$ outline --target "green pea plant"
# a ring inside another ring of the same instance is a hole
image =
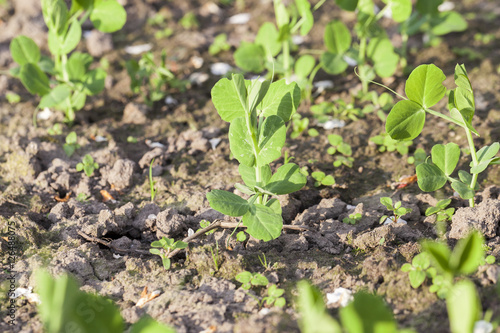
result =
[[[339,308],[340,323],[329,314],[323,300],[323,296],[319,290],[308,282],[304,280],[297,284],[298,293],[297,304],[300,316],[299,321],[299,328],[302,333],[313,333],[322,332],[339,333],[344,332],[351,333],[364,332],[411,333],[415,331],[409,329],[398,329],[396,321],[391,310],[380,296],[361,291],[354,294],[353,300],[344,307]]]
[[[131,80],[130,87],[133,93],[140,94],[145,104],[151,107],[156,102],[162,99],[166,96],[166,86],[183,91],[184,91],[187,83],[183,80],[178,79],[167,67],[166,61],[167,57],[165,49],[161,54],[159,65],[155,62],[153,53],[149,52],[143,55],[139,61],[133,59],[126,61],[126,68]]]
[[[267,295],[260,300],[252,294],[248,293],[248,295],[257,300],[260,308],[265,304],[270,307],[275,306],[281,308],[286,305],[286,301],[284,297],[281,296],[284,294],[284,289],[279,288],[274,284],[270,284],[267,278],[263,275],[259,273],[252,273],[247,271],[243,271],[236,276],[235,279],[242,284],[241,288],[245,290],[250,290],[253,286],[260,287],[267,287]]]
[[[45,270],[40,270],[35,272],[36,284],[36,291],[40,298],[40,302],[38,308],[39,315],[45,329],[44,332],[53,333],[62,332],[69,330],[76,332],[125,332],[125,321],[121,315],[118,306],[108,299],[99,295],[81,291],[76,280],[67,274],[64,274],[55,279]],[[175,333],[175,330],[160,323],[147,316],[145,316],[131,326],[130,332],[143,333],[149,332],[164,333]]]
[[[72,131],[66,136],[64,146],[63,144],[63,149],[67,156],[70,157],[73,155],[76,150],[80,148],[80,146],[77,142],[77,136],[76,132]]]
[[[161,257],[163,265],[166,270],[169,270],[171,266],[171,260],[168,256],[171,251],[178,249],[184,249],[189,245],[182,241],[174,241],[174,239],[171,239],[164,236],[160,240],[151,242],[151,246],[154,247],[148,251],[153,254],[158,255]]]
[[[472,159],[469,172],[462,170],[458,171],[458,179],[451,177],[460,159],[460,148],[456,143],[440,144],[434,145],[431,151],[431,158],[420,164],[416,168],[419,188],[427,193],[440,189],[449,181],[453,189],[464,199],[468,199],[471,207],[475,204],[474,200],[475,192],[478,188],[477,180],[480,173],[486,170],[489,165],[500,164],[500,157],[496,156],[500,148],[500,143],[496,142],[477,151],[473,139],[473,134],[479,135],[472,125],[473,118],[475,111],[475,106],[473,90],[464,65],[456,65],[454,77],[456,88],[449,91],[448,103],[449,115],[432,110],[431,107],[437,104],[445,95],[447,89],[442,83],[446,78],[443,72],[434,65],[419,65],[410,75],[406,82],[405,91],[408,98],[396,103],[388,115],[386,122],[386,131],[393,139],[402,141],[415,139],[422,131],[424,126],[427,113],[434,115],[464,129],[468,142],[468,146]]]
[[[43,17],[48,29],[48,47],[52,57],[42,56],[39,48],[31,38],[22,35],[15,38],[11,41],[10,48],[12,58],[19,66],[9,71],[13,76],[20,79],[25,88],[33,95],[37,94],[42,98],[36,109],[54,108],[65,112],[65,121],[72,124],[75,117],[75,111],[82,109],[88,96],[95,95],[103,90],[106,73],[102,68],[90,69],[93,59],[88,53],[72,52],[79,44],[82,34],[82,25],[88,18],[96,29],[108,33],[120,30],[126,21],[126,11],[116,0],[73,0],[69,9],[64,0],[41,0]],[[36,126],[36,111],[33,119]]]
[[[93,176],[94,171],[98,169],[99,167],[98,163],[94,162],[94,160],[91,155],[87,154],[82,158],[82,162],[80,162],[76,165],[76,169],[78,172],[83,171],[89,177]]]
[[[352,150],[351,146],[347,143],[343,141],[343,138],[339,135],[333,134],[328,135],[328,140],[331,146],[327,150],[328,154],[335,155],[335,160],[333,163],[333,167],[339,167],[342,165],[352,168],[354,160],[352,156]],[[337,152],[341,154],[336,155]]]
[[[291,193],[300,190],[306,183],[306,177],[301,173],[298,165],[288,162],[279,167],[273,175],[269,164],[281,156],[286,137],[286,123],[297,108],[300,98],[300,90],[295,83],[287,84],[282,80],[272,83],[268,81],[244,80],[242,75],[233,74],[231,80],[224,78],[218,81],[212,90],[212,98],[214,105],[222,119],[229,122],[229,140],[231,153],[239,162],[239,171],[244,183],[234,185],[237,189],[250,197],[246,199],[227,191],[213,190],[207,194],[208,202],[212,208],[226,215],[242,218],[240,222],[247,228],[246,232],[256,239],[267,241],[277,238],[281,233],[283,225],[280,203],[274,196]]]
[[[383,215],[380,219],[380,223],[384,223],[387,219],[389,219],[394,223],[398,223],[398,220],[403,216],[407,214],[412,212],[412,209],[403,207],[401,201],[394,203],[393,204],[393,200],[389,197],[381,197],[380,199],[380,203],[385,206],[387,210],[392,211],[393,215],[394,216]]]
[[[292,78],[292,70],[294,70],[296,76],[294,79],[304,91],[310,91],[312,87],[312,80],[319,69],[314,58],[310,55],[303,55],[295,61],[291,55],[291,51],[296,45],[293,41],[293,35],[298,33],[302,36],[306,36],[310,31],[314,24],[313,12],[322,6],[325,0],[319,1],[312,9],[308,0],[296,0],[287,6],[283,0],[273,0],[276,24],[270,22],[266,22],[261,26],[253,43],[243,42],[234,54],[235,63],[238,67],[247,72],[261,73],[266,69],[270,72],[283,76],[289,83]]]

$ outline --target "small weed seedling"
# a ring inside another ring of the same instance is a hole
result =
[[[215,271],[217,271],[219,270],[219,266],[221,262],[221,258],[220,258],[218,241],[216,241],[215,250],[215,252],[211,246],[210,248],[211,254],[214,264]]]
[[[335,184],[335,178],[331,175],[326,175],[324,172],[320,171],[316,171],[311,173],[311,177],[315,180],[314,186],[316,187],[323,186],[330,186]]]
[[[336,155],[335,158],[336,159],[333,163],[333,167],[339,167],[342,165],[352,168],[354,160],[351,156],[352,156],[352,150],[351,146],[347,143],[343,141],[343,138],[339,135],[333,134],[328,135],[328,140],[331,145],[327,151],[329,155],[334,155],[338,152],[342,155]]]
[[[63,149],[67,156],[70,157],[73,155],[76,150],[76,149],[80,148],[80,147],[77,142],[77,136],[76,132],[72,131],[66,136],[65,140],[65,144],[63,145]]]
[[[381,197],[380,200],[381,204],[383,204],[388,210],[393,212],[394,216],[390,216],[385,215],[380,218],[380,223],[384,223],[384,221],[388,218],[394,222],[392,223],[397,223],[400,217],[413,211],[411,209],[400,206],[402,205],[401,201],[397,201],[394,205],[392,199],[389,197]]]
[[[246,271],[239,273],[235,278],[238,282],[242,283],[242,289],[246,290],[250,290],[252,286],[267,286],[269,283],[268,279],[263,275],[259,273],[253,273]]]
[[[209,50],[209,54],[213,56],[215,56],[221,52],[223,51],[227,51],[229,50],[231,46],[230,45],[227,41],[227,35],[223,33],[218,35],[214,38],[214,42],[210,45]]]
[[[451,177],[460,159],[460,148],[456,143],[438,144],[433,147],[431,153],[431,159],[417,166],[418,185],[423,191],[430,192],[438,190],[450,180],[453,189],[464,199],[469,199],[469,205],[473,208],[475,192],[478,188],[477,179],[479,174],[492,164],[500,164],[500,157],[496,156],[500,148],[500,143],[496,142],[477,151],[474,144],[472,133],[479,135],[472,125],[472,121],[475,111],[475,106],[473,90],[464,65],[456,65],[455,70],[455,80],[456,88],[449,91],[448,106],[450,114],[448,115],[429,109],[439,102],[446,94],[446,88],[442,83],[446,78],[443,72],[433,64],[418,66],[410,75],[406,83],[405,92],[408,98],[397,103],[392,109],[387,118],[386,125],[386,131],[394,140],[412,140],[420,134],[424,126],[426,113],[439,117],[464,129],[467,138],[472,159],[469,172],[458,170],[458,179]]]
[[[5,96],[7,100],[10,104],[16,104],[20,102],[21,101],[21,97],[17,94],[12,92],[7,92],[5,95]]]
[[[180,241],[174,241],[174,239],[164,237],[158,241],[154,241],[150,244],[153,248],[149,250],[150,253],[158,255],[162,258],[162,262],[165,269],[169,270],[171,266],[171,261],[168,257],[168,254],[172,251],[178,249],[185,249],[188,245],[187,243]]]
[[[353,225],[357,223],[362,218],[362,214],[360,213],[353,213],[346,217],[341,221],[346,224],[351,224]]]
[[[80,202],[84,202],[88,200],[91,197],[86,194],[82,192],[80,193],[78,193],[77,197],[76,195],[76,200]]]
[[[166,52],[162,50],[160,65],[155,62],[153,53],[149,52],[143,55],[141,59],[137,62],[136,60],[129,60],[126,64],[127,71],[131,79],[130,87],[133,93],[140,94],[146,104],[151,107],[153,103],[162,99],[166,96],[166,91],[165,87],[168,85],[173,88],[184,90],[186,83],[176,78],[172,72],[166,67]]]
[[[262,258],[259,254],[258,257],[259,261],[264,268],[265,270],[269,270],[271,266],[271,262],[269,261],[268,263],[265,253],[262,253]]]
[[[266,277],[259,273],[251,273],[247,271],[243,271],[236,276],[236,280],[242,284],[242,289],[246,290],[250,290],[252,286],[261,287],[259,286],[266,287],[267,285],[267,296],[266,296],[260,300],[253,295],[248,293],[248,295],[257,300],[259,304],[259,308],[265,304],[269,306],[275,306],[280,308],[286,305],[286,301],[284,297],[281,296],[284,294],[284,289],[280,289],[274,284],[270,284]]]
[[[281,296],[285,293],[284,289],[278,288],[275,284],[271,284],[268,288],[267,293],[268,296],[266,296],[262,299],[261,304],[265,302],[266,305],[270,307],[275,306],[279,308],[281,308],[285,306],[286,305],[286,301],[284,297]]]
[[[425,281],[426,277],[432,277],[436,275],[436,271],[434,267],[430,267],[430,255],[426,252],[422,252],[414,257],[411,264],[406,263],[401,267],[401,271],[409,273],[409,277],[410,283],[413,288],[417,288]]]
[[[82,26],[89,18],[96,29],[107,33],[116,31],[122,28],[126,20],[126,10],[115,0],[73,1],[69,10],[64,0],[41,0],[43,17],[48,29],[48,47],[53,58],[41,56],[40,50],[33,40],[25,36],[19,36],[13,39],[10,45],[10,49],[13,60],[20,66],[11,70],[11,74],[20,79],[25,88],[33,95],[38,94],[41,98],[37,109],[49,108],[53,107],[64,111],[67,123],[73,123],[75,116],[74,112],[84,107],[87,96],[96,94],[103,90],[106,72],[100,68],[89,70],[94,58],[85,53],[75,52],[68,56],[78,45],[82,36]]]
[[[47,133],[52,136],[61,135],[62,133],[62,125],[59,123],[55,123],[51,128],[47,129]]]
[[[239,163],[239,172],[245,184],[235,184],[236,189],[251,197],[247,200],[227,191],[213,190],[206,195],[212,208],[226,215],[237,217],[241,216],[241,223],[247,228],[246,232],[255,238],[266,241],[277,238],[281,233],[283,223],[280,202],[274,196],[291,193],[300,190],[306,183],[306,178],[300,171],[299,165],[288,163],[280,166],[273,175],[269,164],[281,156],[286,137],[286,122],[296,110],[300,99],[300,91],[295,83],[287,84],[282,80],[273,83],[256,80],[244,80],[242,75],[233,75],[231,80],[224,78],[218,81],[212,90],[213,103],[222,119],[229,122],[229,136],[230,150]]]
[[[243,231],[241,231],[237,233],[236,237],[239,242],[243,242],[246,241],[247,237],[245,232]]]
[[[198,231],[209,226],[211,223],[209,221],[205,220],[201,220],[199,223],[200,225],[200,229],[196,230]],[[205,233],[205,235],[209,235],[214,233],[216,230],[217,229],[212,229],[214,230],[211,230]]]
[[[436,205],[437,206],[427,208],[426,213],[425,211],[425,216],[430,216],[436,214],[437,218],[437,222],[445,222],[451,220],[452,217],[455,211],[455,208],[445,208],[451,203],[451,199],[444,199],[439,201]]]
[[[155,159],[153,158],[150,164],[149,169],[149,181],[151,198],[151,202],[154,202],[154,199],[157,191],[155,187],[156,182],[153,180],[152,171],[153,164]]]
[[[83,171],[89,177],[93,176],[94,170],[98,170],[99,166],[96,162],[95,163],[91,155],[87,154],[83,157],[82,162],[81,162],[76,165],[76,169],[78,172]]]

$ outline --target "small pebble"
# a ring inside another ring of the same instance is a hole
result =
[[[227,21],[228,24],[245,24],[249,22],[251,15],[248,13],[241,13],[230,17]]]
[[[149,51],[152,49],[152,44],[140,44],[142,45],[129,46],[125,47],[125,52],[129,54],[136,55]]]

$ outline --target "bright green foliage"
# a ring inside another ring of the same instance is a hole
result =
[[[231,152],[240,164],[239,171],[244,183],[234,185],[238,190],[250,196],[248,201],[230,192],[218,190],[213,190],[207,194],[207,198],[212,208],[226,215],[238,217],[242,216],[241,222],[247,227],[247,232],[255,238],[267,241],[278,237],[281,233],[282,225],[281,208],[278,200],[269,197],[295,192],[299,190],[306,184],[306,178],[300,171],[299,167],[293,163],[287,163],[280,166],[273,175],[269,164],[280,157],[286,136],[286,128],[285,124],[296,110],[300,99],[300,91],[295,83],[287,85],[284,80],[271,83],[267,81],[250,80],[244,80],[242,75],[233,75],[231,81],[225,78],[218,81],[212,90],[213,103],[222,119],[229,122],[229,139]]]
[[[381,197],[380,200],[381,204],[383,204],[388,210],[393,212],[394,216],[395,217],[390,219],[392,219],[394,223],[397,223],[398,219],[404,215],[408,214],[408,213],[412,212],[412,209],[407,208],[403,207],[401,201],[397,201],[394,205],[392,199],[389,197]],[[385,215],[380,218],[380,223],[383,223],[388,217],[389,216]]]
[[[158,241],[154,241],[150,244],[153,248],[148,251],[153,254],[159,255],[162,259],[163,265],[166,270],[169,270],[171,266],[171,261],[168,257],[168,254],[172,251],[178,249],[185,249],[188,245],[187,243],[180,241],[174,241],[174,239],[164,237]]]
[[[262,300],[263,303],[265,301],[266,305],[271,306],[277,306],[275,307],[281,308],[285,306],[286,305],[286,301],[284,297],[281,296],[284,294],[284,289],[278,288],[275,284],[271,284],[268,288],[267,292],[268,296],[264,297]]]
[[[341,221],[346,224],[350,224],[354,225],[355,224],[362,218],[362,214],[360,213],[353,213],[346,217]]]
[[[88,200],[90,196],[89,196],[86,194],[82,192],[80,193],[78,193],[77,197],[76,195],[76,200],[80,202],[84,202]]]
[[[349,49],[351,45],[351,37],[349,29],[340,21],[334,20],[325,27],[324,36],[324,41],[327,51],[321,57],[321,65],[326,72],[333,75],[342,73],[347,69],[348,65],[344,58],[345,54]]]
[[[409,147],[413,144],[413,141],[398,141],[393,139],[385,133],[372,137],[368,140],[379,146],[379,151],[382,152],[388,151],[389,152],[398,151],[402,156],[407,155],[409,151]]]
[[[242,283],[242,289],[247,290],[248,290],[253,286],[267,286],[269,283],[268,279],[263,275],[259,273],[253,273],[246,271],[239,273],[235,278],[238,282]]]
[[[437,206],[427,208],[426,212],[425,213],[426,216],[430,216],[436,214],[437,216],[437,220],[438,222],[451,220],[451,218],[456,210],[453,208],[445,208],[451,203],[451,199],[444,199],[439,201],[436,205]]]
[[[154,199],[157,191],[155,187],[156,182],[153,180],[152,169],[154,161],[154,158],[153,158],[150,164],[149,169],[149,178],[150,192],[151,202],[154,202]]]
[[[435,268],[430,267],[430,257],[427,252],[423,252],[413,257],[412,264],[406,263],[401,267],[401,271],[405,272],[409,272],[409,277],[410,283],[413,288],[418,288],[424,281],[427,276],[431,277],[436,275],[435,272]]]
[[[292,124],[292,133],[290,134],[290,138],[294,139],[300,136],[301,133],[305,131],[308,127],[309,123],[309,119],[305,117],[304,118],[298,113],[294,113],[291,118]]]
[[[356,121],[360,118],[363,118],[374,110],[374,105],[367,105],[362,108],[356,107],[355,103],[346,103],[343,99],[338,99],[333,102],[324,102],[311,106],[311,111],[319,123],[324,123],[332,118],[330,115],[332,115],[336,118],[343,120],[349,120]]]
[[[57,280],[52,278],[49,273],[44,270],[36,272],[37,291],[40,296],[41,303],[38,307],[40,317],[44,325],[46,332],[51,333],[65,332],[69,330],[73,332],[94,332],[98,333],[113,332],[124,332],[124,321],[120,314],[119,308],[108,299],[101,296],[80,291],[77,282],[72,278],[66,274],[60,276]],[[131,333],[174,333],[174,330],[157,322],[149,317],[143,317],[129,329]]]
[[[89,177],[93,176],[94,170],[98,170],[99,166],[98,163],[94,162],[94,161],[91,155],[87,154],[83,157],[82,162],[81,162],[76,165],[76,170],[80,172],[80,171],[84,171],[85,174]]]
[[[10,104],[16,104],[20,102],[21,100],[20,96],[18,94],[11,92],[7,92],[5,95],[5,96],[7,100]]]
[[[65,144],[63,145],[63,149],[67,156],[70,157],[73,155],[76,150],[76,149],[80,148],[79,144],[77,142],[77,136],[76,132],[72,131],[66,136],[65,140]]]
[[[474,326],[475,322],[481,319],[482,314],[481,303],[475,287],[474,283],[469,280],[463,280],[456,283],[452,288],[446,300],[450,324],[451,332],[456,333],[466,333],[475,331]]]
[[[83,108],[87,96],[96,94],[103,90],[106,72],[100,68],[89,70],[93,60],[90,55],[74,51],[68,58],[69,53],[75,49],[79,43],[82,35],[82,25],[89,17],[95,28],[103,32],[113,32],[119,30],[126,23],[126,10],[115,0],[77,1],[73,1],[70,10],[63,0],[42,0],[42,10],[44,19],[48,29],[48,47],[54,59],[42,56],[38,46],[29,38],[25,36],[19,36],[13,39],[10,46],[12,57],[20,67],[11,70],[11,74],[20,79],[27,90],[32,94],[38,94],[41,98],[38,108],[53,107],[65,112],[67,122],[72,123],[75,117],[74,112]],[[56,84],[52,89],[50,83],[49,75]]]
[[[331,185],[335,184],[335,178],[331,175],[325,175],[325,173],[321,171],[316,171],[311,173],[311,176],[315,181],[314,187],[325,186],[331,186]]]
[[[195,14],[192,12],[187,12],[181,19],[179,22],[181,26],[185,29],[195,29],[199,27],[199,23],[197,18]]]
[[[338,333],[342,332],[341,328],[337,321],[330,316],[327,311],[323,300],[323,296],[317,288],[309,284],[307,281],[304,280],[299,282],[297,286],[299,293],[297,301],[298,308],[300,315],[299,326],[302,333],[324,333],[322,332]]]
[[[458,179],[451,177],[458,163],[460,156],[460,147],[453,143],[435,145],[431,152],[432,162],[428,160],[416,167],[419,187],[424,191],[434,191],[440,189],[449,181],[452,187],[464,199],[469,199],[470,206],[474,206],[474,198],[475,192],[478,188],[477,181],[478,174],[484,171],[489,165],[500,164],[500,157],[496,156],[500,148],[500,143],[496,142],[477,151],[472,138],[472,134],[478,134],[472,125],[475,108],[473,90],[464,65],[457,65],[455,69],[455,83],[457,87],[450,91],[448,102],[449,116],[443,114],[430,109],[429,108],[438,103],[445,95],[446,89],[442,83],[446,77],[440,69],[433,65],[421,65],[412,72],[406,83],[405,92],[409,99],[398,102],[393,108],[387,118],[386,125],[386,131],[395,140],[412,140],[420,134],[424,126],[426,113],[430,113],[462,127],[466,133],[472,158],[470,165],[470,171],[459,170]]]
[[[212,56],[216,56],[218,54],[223,51],[226,51],[230,49],[230,45],[227,41],[227,35],[223,33],[218,35],[214,38],[214,40],[212,44],[211,44],[209,48],[209,52]]]
[[[141,95],[144,101],[148,106],[152,106],[154,102],[161,100],[166,96],[166,86],[184,91],[186,83],[184,81],[177,79],[171,71],[167,69],[166,60],[166,52],[163,50],[161,54],[161,59],[159,65],[155,62],[153,53],[151,52],[145,53],[138,62],[132,59],[126,62],[127,71],[131,79],[131,83],[130,87],[133,92]]]
[[[244,242],[247,238],[246,233],[243,231],[241,231],[237,233],[236,237],[239,242]]]
[[[51,128],[47,129],[47,133],[50,135],[54,136],[57,135],[61,135],[62,133],[62,125],[59,123],[55,123]],[[63,147],[64,149],[64,146]]]
[[[333,134],[328,135],[328,140],[331,145],[327,151],[329,155],[334,155],[338,152],[342,155],[336,155],[335,158],[336,159],[333,163],[334,167],[339,167],[342,165],[352,168],[354,160],[351,156],[352,152],[351,146],[347,143],[343,141],[343,138],[339,135]]]
[[[199,223],[201,228],[205,228],[209,226],[210,224],[210,222],[206,220],[201,220]],[[213,234],[216,230],[217,229],[212,229],[214,230],[211,230],[205,233],[207,235]],[[200,230],[199,228],[197,231]]]

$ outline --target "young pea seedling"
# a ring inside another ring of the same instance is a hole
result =
[[[438,103],[446,94],[446,88],[442,83],[446,78],[443,72],[433,64],[418,66],[410,75],[406,83],[405,92],[408,98],[399,102],[393,107],[386,120],[386,131],[394,140],[412,140],[420,134],[424,126],[427,113],[439,117],[464,129],[468,142],[468,146],[472,159],[469,172],[462,170],[458,171],[458,179],[451,177],[460,159],[460,148],[456,143],[438,144],[433,147],[431,153],[431,159],[417,166],[418,185],[423,191],[428,192],[436,191],[442,187],[449,181],[453,189],[464,199],[468,199],[471,207],[475,205],[474,199],[475,193],[478,188],[477,180],[479,174],[485,170],[489,165],[500,164],[500,157],[496,156],[500,148],[500,143],[496,142],[477,151],[473,139],[473,133],[479,135],[472,125],[472,121],[475,111],[475,104],[473,90],[464,65],[455,65],[455,83],[457,87],[449,92],[448,104],[449,116],[431,109],[430,108]]]
[[[295,83],[287,84],[282,80],[272,83],[268,81],[244,80],[242,75],[232,75],[232,80],[222,79],[212,89],[212,101],[222,119],[230,122],[229,131],[230,150],[239,163],[239,172],[245,184],[234,184],[237,189],[250,197],[246,199],[227,191],[213,190],[206,195],[212,208],[226,215],[237,217],[241,217],[241,223],[247,228],[246,232],[255,238],[266,241],[276,238],[281,234],[283,223],[280,202],[274,196],[291,193],[300,190],[306,183],[306,178],[300,171],[299,166],[293,163],[287,163],[280,166],[273,175],[269,164],[281,156],[286,137],[286,122],[296,110],[300,99],[300,91]]]
[[[76,149],[80,148],[80,147],[77,142],[77,136],[76,132],[72,131],[66,136],[65,140],[65,144],[63,145],[63,149],[67,156],[70,157],[73,155]]]
[[[174,241],[174,239],[164,237],[158,241],[154,241],[150,244],[153,248],[148,251],[153,254],[159,255],[162,259],[163,266],[167,270],[169,270],[171,266],[171,259],[167,255],[172,251],[178,249],[185,249],[188,245],[187,243],[180,241]]]
[[[393,212],[394,216],[388,217],[390,216],[385,215],[380,218],[380,223],[384,223],[387,219],[390,219],[393,223],[397,223],[400,217],[413,211],[411,210],[413,209],[402,207],[401,201],[397,201],[394,205],[392,199],[389,197],[380,197],[380,202],[389,210]]]
[[[94,162],[94,161],[91,155],[87,154],[83,157],[82,162],[81,162],[76,165],[76,170],[80,172],[80,171],[84,171],[85,174],[89,177],[93,176],[94,171],[98,169],[99,167],[98,163]]]
[[[41,55],[40,50],[33,40],[25,36],[19,36],[13,39],[10,45],[10,49],[13,60],[20,66],[11,70],[11,74],[20,79],[25,88],[33,95],[38,94],[41,98],[38,108],[42,109],[54,107],[65,112],[66,122],[73,123],[75,116],[74,112],[83,108],[87,96],[96,94],[103,90],[106,72],[100,68],[90,70],[93,59],[89,54],[77,52],[71,53],[78,45],[82,36],[82,26],[89,18],[96,29],[107,33],[116,31],[122,28],[126,20],[126,11],[116,0],[98,1],[73,1],[69,10],[64,0],[41,0],[43,17],[48,29],[48,47],[53,59]],[[52,80],[58,84],[52,88],[48,74],[52,76]],[[36,111],[33,121],[36,125]]]

